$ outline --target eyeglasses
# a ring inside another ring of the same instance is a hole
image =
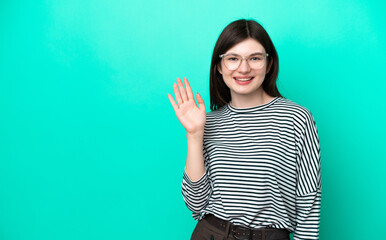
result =
[[[243,57],[237,54],[231,53],[227,54],[223,54],[218,56],[223,60],[226,67],[231,71],[238,69],[242,61],[242,60],[246,60],[250,67],[250,68],[255,69],[260,69],[265,65],[266,61],[266,58],[270,55],[267,53],[254,53],[247,57]]]

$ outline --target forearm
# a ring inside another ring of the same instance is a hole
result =
[[[302,196],[298,196],[296,201],[297,207],[297,223],[293,238],[295,240],[311,240],[311,239],[315,240],[319,239],[320,210],[321,204],[321,189],[319,189],[315,192],[311,192],[306,195]]]
[[[182,194],[185,202],[188,208],[192,211],[196,213],[200,212],[206,205],[209,197],[211,193],[211,189],[205,167],[204,161],[203,136],[203,132],[195,134],[191,134],[187,133],[188,150],[186,164],[182,184]]]
[[[185,170],[192,182],[198,181],[204,174],[205,170],[203,152],[203,137],[204,133],[205,132],[201,131],[200,132],[193,134],[191,134],[187,133],[187,156]]]

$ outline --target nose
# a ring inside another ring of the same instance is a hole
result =
[[[249,65],[249,64],[246,59],[242,59],[240,65],[238,69],[239,72],[249,72],[251,69]]]

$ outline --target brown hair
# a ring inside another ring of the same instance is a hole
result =
[[[224,28],[217,41],[213,52],[210,71],[210,108],[212,111],[217,109],[230,102],[231,98],[230,90],[225,83],[221,75],[218,71],[217,66],[221,60],[219,56],[224,53],[235,45],[249,38],[255,39],[257,41],[264,47],[269,56],[268,58],[270,62],[271,66],[264,79],[263,86],[264,91],[271,96],[276,97],[282,97],[277,88],[276,83],[279,68],[277,52],[268,34],[260,24],[253,20],[240,19],[230,23],[229,25]]]

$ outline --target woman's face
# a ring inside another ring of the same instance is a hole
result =
[[[265,62],[263,67],[259,69],[252,69],[246,61],[242,60],[239,66],[236,70],[230,70],[226,67],[224,63],[224,58],[220,61],[221,67],[217,64],[217,69],[222,75],[223,79],[225,83],[229,88],[231,93],[231,98],[234,99],[240,96],[243,97],[249,97],[256,94],[263,94],[264,90],[263,90],[262,86],[267,70],[267,58],[265,58]],[[246,58],[252,54],[257,52],[265,54],[266,52],[263,46],[259,42],[254,39],[248,38],[229,49],[225,54],[233,53],[242,56]],[[242,81],[242,80],[253,78],[248,81]]]

